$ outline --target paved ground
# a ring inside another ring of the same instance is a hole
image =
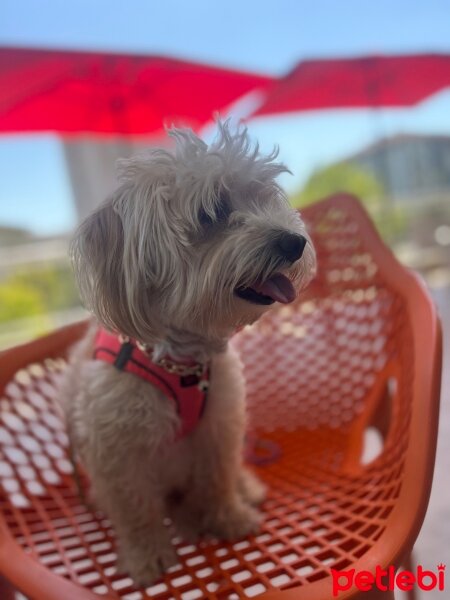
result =
[[[441,562],[447,565],[446,584],[446,591],[442,592],[434,591],[422,592],[417,600],[442,600],[450,598],[450,287],[432,292],[438,306],[442,321],[444,336],[444,354],[440,420],[436,464],[432,493],[426,518],[415,547],[415,555],[416,561],[433,570]]]

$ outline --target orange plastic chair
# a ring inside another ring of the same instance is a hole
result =
[[[66,327],[44,338],[0,354],[0,449],[1,515],[0,524],[0,571],[3,575],[2,600],[12,598],[13,587],[32,600],[94,600],[100,594],[109,599],[142,600],[149,598],[161,600],[232,599],[260,596],[265,600],[325,600],[333,597],[330,569],[374,570],[375,566],[401,565],[407,559],[423,522],[430,491],[436,447],[441,360],[441,332],[434,306],[419,278],[400,265],[381,241],[358,201],[339,195],[304,210],[318,252],[319,272],[315,282],[295,305],[281,306],[234,340],[245,362],[250,420],[247,456],[270,488],[269,497],[264,506],[265,518],[260,534],[234,543],[210,541],[192,545],[175,538],[180,563],[148,590],[138,589],[127,576],[116,572],[115,536],[107,517],[85,505],[80,498],[68,454],[68,442],[54,390],[67,347],[83,333],[85,323]],[[381,453],[370,461],[363,456],[365,432],[370,429],[383,435]],[[338,595],[341,599],[358,597],[356,586]]]

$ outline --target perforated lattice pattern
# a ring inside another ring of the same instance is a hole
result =
[[[411,341],[404,300],[386,287],[365,245],[363,232],[343,203],[332,204],[318,205],[305,212],[317,248],[320,274],[299,303],[271,313],[255,326],[241,333],[235,342],[245,361],[252,440],[278,451],[278,459],[256,469],[269,486],[270,494],[264,508],[266,517],[259,535],[231,544],[212,542],[191,546],[175,538],[180,561],[160,582],[144,591],[134,587],[128,577],[116,573],[115,536],[105,516],[87,509],[78,496],[67,451],[67,439],[55,397],[55,383],[64,364],[62,360],[45,360],[18,373],[0,400],[0,453],[1,509],[17,541],[52,570],[100,593],[110,592],[128,600],[148,598],[194,600],[198,598],[230,599],[255,596],[271,588],[303,586],[328,576],[330,567],[344,568],[362,556],[381,535],[402,484],[402,462],[408,438],[409,402],[412,373]],[[387,394],[392,400],[391,424],[384,454],[367,466],[358,466],[353,434],[376,394]]]

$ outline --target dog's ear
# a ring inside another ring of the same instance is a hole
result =
[[[111,331],[115,331],[136,339],[149,342],[161,337],[160,325],[155,326],[150,317],[150,290],[146,294],[148,286],[138,269],[133,269],[134,261],[128,259],[130,241],[125,241],[124,230],[121,215],[114,209],[114,196],[98,208],[79,226],[71,243],[70,254],[81,297],[86,308],[91,311],[102,325]]]

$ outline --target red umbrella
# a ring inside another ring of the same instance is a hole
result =
[[[356,58],[313,60],[300,62],[287,76],[273,83],[263,104],[252,116],[266,115],[277,113],[329,108],[393,107],[414,105],[430,95],[450,85],[450,55],[425,54],[402,56],[372,56]]]
[[[62,133],[88,132],[97,133],[145,134],[159,132],[165,123],[182,123],[197,127],[208,121],[216,110],[223,109],[249,91],[267,88],[273,78],[163,57],[9,48],[0,48],[0,131],[7,132],[29,131],[54,131]]]

